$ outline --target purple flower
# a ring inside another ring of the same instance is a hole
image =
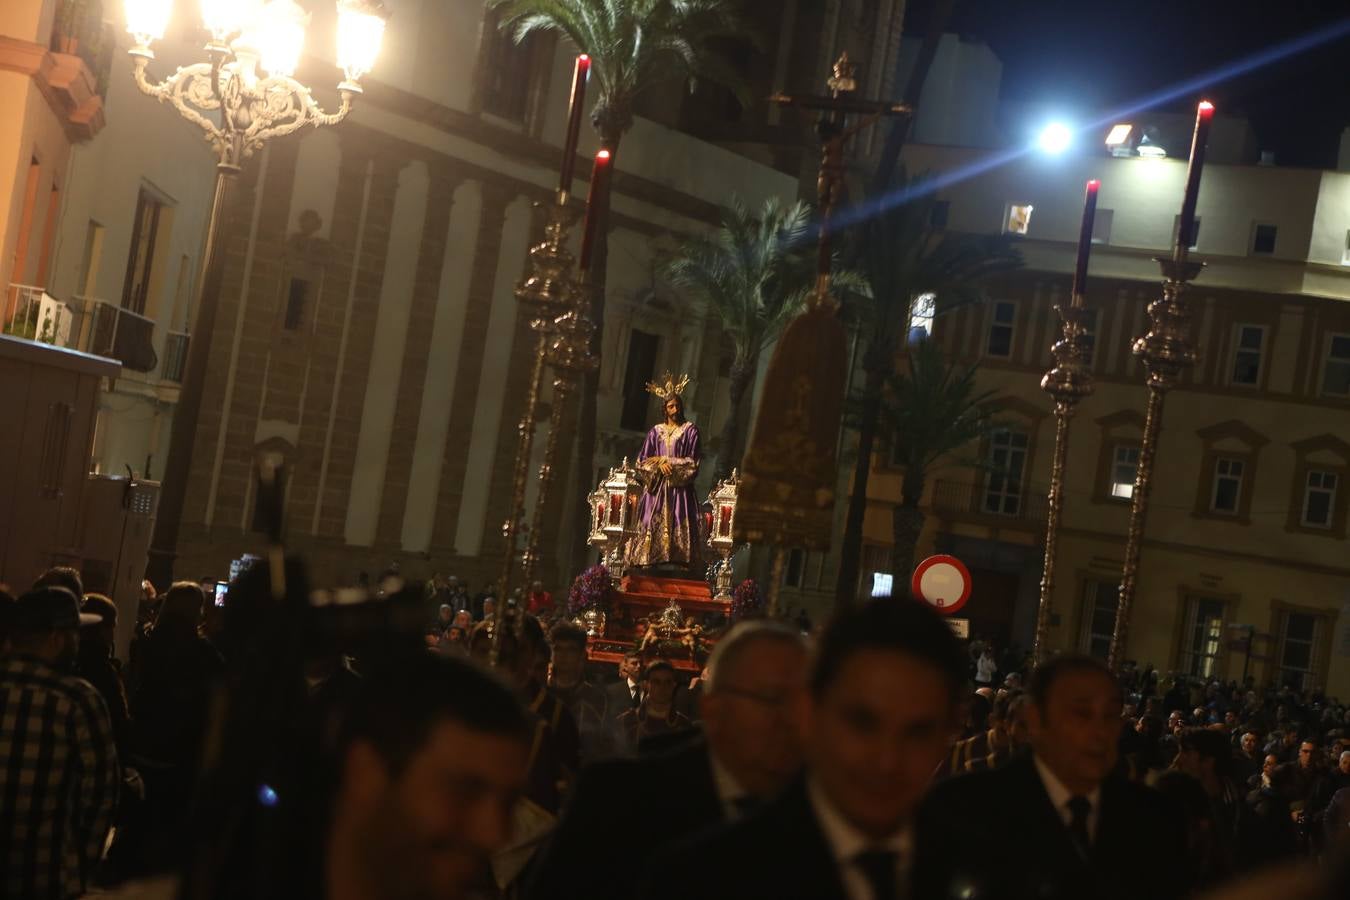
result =
[[[594,609],[607,615],[611,608],[614,590],[607,569],[602,565],[595,565],[587,569],[575,578],[568,595],[568,616],[575,617],[587,610]]]

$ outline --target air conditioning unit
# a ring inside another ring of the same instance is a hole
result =
[[[86,483],[80,519],[79,542],[83,583],[86,591],[107,594],[117,606],[116,655],[123,660],[128,659],[129,645],[134,631],[161,486],[157,482],[136,480],[125,476],[91,475]]]

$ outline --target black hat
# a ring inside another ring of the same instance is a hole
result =
[[[16,630],[56,630],[98,624],[102,621],[101,616],[79,612],[79,601],[70,590],[61,587],[49,586],[32,590],[22,595],[14,606],[9,623]]]
[[[95,615],[100,623],[115,624],[117,617],[117,608],[114,602],[106,595],[95,593],[85,594],[81,607],[81,613]]]

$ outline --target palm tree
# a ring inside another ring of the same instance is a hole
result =
[[[670,282],[690,292],[715,314],[735,347],[730,373],[730,410],[719,435],[717,477],[725,478],[741,457],[745,412],[742,403],[755,377],[761,352],[801,306],[811,284],[810,270],[803,265],[802,250],[810,224],[811,208],[799,201],[789,206],[774,196],[754,216],[736,199],[722,214],[722,225],[715,232],[686,241],[664,271]]]
[[[590,77],[596,99],[590,116],[603,148],[609,151],[617,167],[619,144],[634,122],[634,101],[643,90],[665,79],[684,78],[693,89],[698,78],[713,81],[738,91],[742,85],[738,75],[710,46],[715,39],[746,35],[731,0],[487,0],[488,7],[500,11],[502,30],[512,33],[518,43],[536,32],[560,32],[591,59]],[[583,498],[592,489],[593,461],[597,429],[596,416],[598,372],[587,375],[578,422],[577,495]],[[593,349],[598,355],[603,335],[607,270],[609,196],[605,195],[595,211],[599,237],[591,260],[592,314],[595,324]],[[579,564],[585,553],[584,536],[574,541],[573,554]]]
[[[901,502],[893,509],[891,571],[900,583],[905,583],[914,565],[914,550],[926,519],[919,505],[930,470],[945,458],[996,430],[1000,424],[990,418],[989,407],[994,391],[978,392],[975,367],[959,368],[947,362],[934,340],[920,340],[907,355],[907,373],[895,372],[887,378],[883,392],[878,425],[891,452],[893,463],[903,468]]]
[[[902,169],[894,196],[907,198],[898,204],[873,208],[859,230],[851,261],[853,267],[870,284],[870,299],[858,304],[860,327],[867,336],[862,359],[864,383],[856,398],[855,424],[859,434],[852,491],[847,512],[835,596],[848,603],[857,591],[868,483],[886,381],[896,370],[897,353],[906,334],[916,298],[934,294],[935,314],[942,315],[962,305],[983,301],[982,280],[1020,266],[1023,259],[1009,237],[945,232],[932,225],[936,197],[922,179],[906,179]]]

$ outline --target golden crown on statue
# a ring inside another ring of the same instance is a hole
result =
[[[691,380],[688,374],[682,374],[677,381],[672,373],[667,371],[663,377],[663,381],[655,383],[649,382],[646,386],[647,391],[662,399],[667,399],[673,396],[681,396]]]

